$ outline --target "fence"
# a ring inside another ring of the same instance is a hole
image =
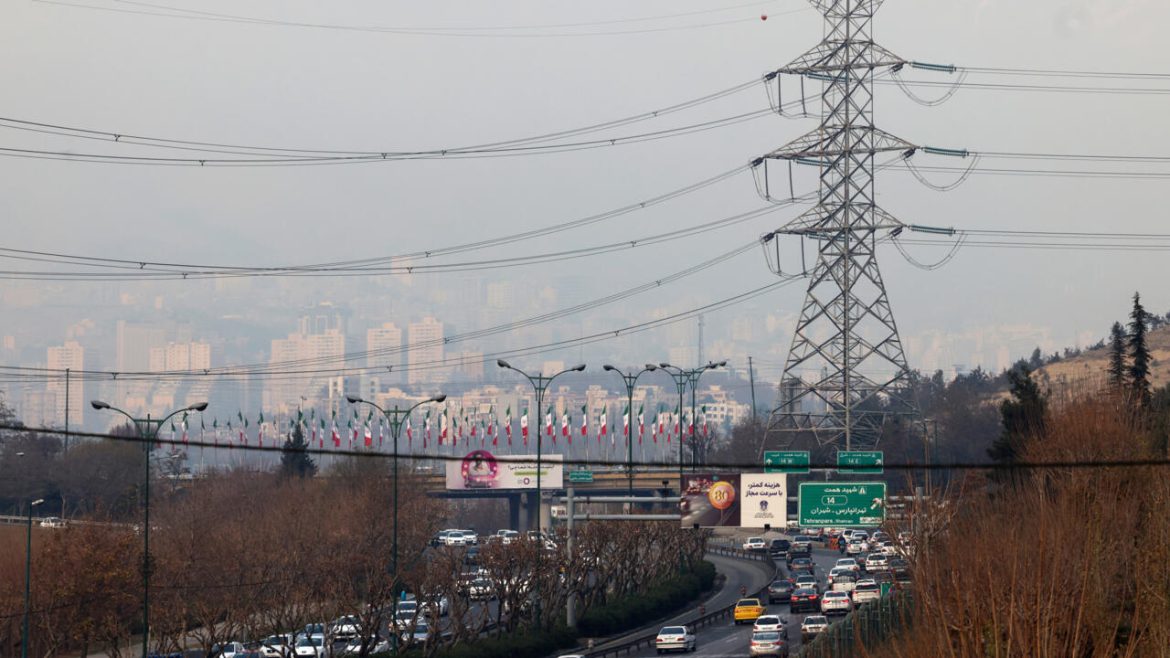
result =
[[[803,648],[799,654],[800,658],[849,658],[859,654],[856,650],[858,646],[871,647],[902,629],[912,625],[914,603],[911,590],[893,591],[876,601],[855,610],[838,623],[831,624],[828,630],[820,634]]]

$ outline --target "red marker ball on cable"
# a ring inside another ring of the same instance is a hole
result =
[[[766,21],[768,17],[767,14],[761,14],[760,18],[761,18],[762,21]]]

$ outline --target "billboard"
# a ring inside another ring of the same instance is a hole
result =
[[[500,459],[487,450],[475,450],[468,453],[461,459],[446,462],[445,480],[446,490],[535,489],[537,476],[536,455],[511,455]],[[560,454],[541,455],[541,489],[563,489],[563,458]]]
[[[783,474],[757,473],[702,473],[684,475],[681,508],[681,523],[683,527],[747,527],[763,528],[766,524],[783,529],[787,519],[787,476]]]

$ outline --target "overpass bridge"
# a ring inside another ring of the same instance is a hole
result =
[[[551,498],[565,495],[567,487],[572,487],[577,497],[631,494],[638,496],[678,496],[679,469],[655,469],[635,470],[632,477],[623,470],[592,470],[592,482],[569,482],[569,475],[572,471],[565,468],[564,486],[558,487],[542,486],[543,501],[538,501],[536,489],[446,489],[445,474],[428,474],[419,476],[429,497],[449,499],[479,499],[502,498],[507,499],[509,507],[509,526],[522,532],[535,528],[539,513],[542,527],[549,527],[552,507]],[[651,505],[638,504],[640,509],[647,510]],[[678,503],[669,503],[676,508]]]

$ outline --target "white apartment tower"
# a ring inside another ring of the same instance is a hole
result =
[[[71,427],[77,427],[82,423],[84,410],[86,405],[83,388],[80,378],[70,378],[68,394],[66,396],[66,376],[62,373],[59,378],[49,381],[46,387],[48,392],[53,393],[53,408],[50,420],[54,426],[64,427],[66,419],[66,400],[68,396],[68,418]],[[77,341],[66,341],[64,345],[49,347],[47,351],[48,369],[52,371],[63,371],[67,369],[76,371],[84,369],[84,349]]]
[[[409,359],[408,384],[421,384],[438,383],[446,380],[446,369],[435,367],[444,359],[443,338],[443,323],[432,316],[426,316],[421,321],[410,323],[408,339]]]

